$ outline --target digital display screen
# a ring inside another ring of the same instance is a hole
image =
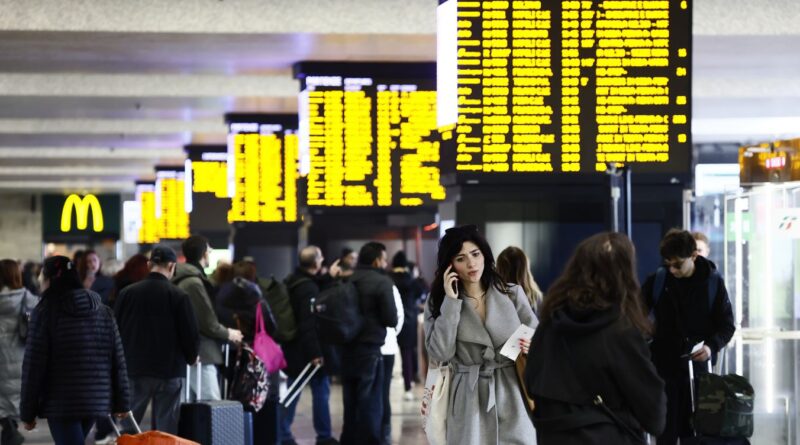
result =
[[[135,188],[135,196],[141,210],[140,219],[138,223],[138,233],[137,242],[141,244],[154,244],[159,242],[159,233],[158,223],[156,216],[156,203],[155,182],[137,182]]]
[[[185,146],[183,150],[187,153],[186,176],[186,186],[191,193],[209,193],[218,198],[224,199],[229,197],[228,186],[228,154],[226,145],[204,145],[195,144]]]
[[[634,166],[635,172],[688,173],[691,165],[690,90],[692,2],[687,0],[519,1],[484,1],[446,0],[438,6],[439,61],[447,66],[440,67],[441,82],[458,85],[440,94],[440,124],[456,124],[455,167],[459,177],[490,177],[505,173],[530,174],[603,172],[611,164]]]
[[[229,184],[228,189],[232,194],[232,204],[228,216],[228,222],[297,222],[298,139],[297,132],[298,123],[296,115],[244,114],[228,114],[226,118],[229,129],[227,150],[229,158],[228,171]]]
[[[155,208],[157,235],[159,239],[184,239],[189,237],[189,214],[186,210],[185,205],[186,192],[185,187],[185,170],[181,167],[156,167],[155,196]]]
[[[440,146],[434,137],[437,127],[436,67],[434,63],[347,63],[303,62],[295,65],[295,76],[302,82],[299,107],[300,123],[301,172],[307,173],[307,204],[311,206],[332,207],[416,207],[445,199],[445,191],[440,178]]]

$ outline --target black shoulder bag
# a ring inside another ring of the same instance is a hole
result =
[[[595,378],[587,373],[587,367],[579,367],[574,359],[570,346],[564,337],[562,339],[567,356],[573,368],[578,375],[580,387],[590,394],[589,403],[597,408],[605,414],[619,427],[627,433],[638,443],[645,443],[644,435],[633,428],[617,416],[605,403],[600,392],[594,385]]]

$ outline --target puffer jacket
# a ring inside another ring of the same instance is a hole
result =
[[[22,308],[23,300],[30,313],[39,302],[39,298],[31,293],[25,288],[13,290],[5,288],[0,292],[0,418],[11,417],[19,417],[19,408],[22,372],[22,365],[25,347],[25,343],[20,339],[18,329],[20,312]]]
[[[78,289],[62,295],[45,296],[33,311],[22,369],[22,391],[20,407],[20,419],[27,424],[37,417],[82,419],[104,417],[110,414],[130,411],[130,397],[126,364],[121,339],[111,309],[101,303],[100,296],[90,290]]]

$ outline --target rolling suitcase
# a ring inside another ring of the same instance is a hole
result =
[[[179,431],[179,436],[189,439],[204,445],[242,445],[245,439],[243,406],[240,402],[223,400],[217,401],[202,401],[201,386],[201,373],[199,362],[197,368],[197,400],[189,403],[190,395],[189,385],[190,367],[187,365],[187,377],[186,396],[187,402],[182,405],[180,410]]]
[[[747,437],[724,437],[708,431],[713,423],[715,430],[720,430],[723,422],[719,419],[710,419],[711,416],[718,417],[725,414],[731,403],[738,406],[732,407],[736,410],[746,410],[748,406],[750,411],[749,428],[749,435],[752,435],[752,389],[743,377],[734,375],[718,376],[713,374],[711,360],[707,360],[708,373],[706,377],[700,376],[699,380],[706,385],[714,384],[713,394],[705,395],[704,392],[700,392],[692,363],[689,359],[688,364],[690,387],[690,395],[694,436],[687,445],[751,445]],[[732,379],[735,385],[740,386],[741,393],[736,393],[734,398],[742,398],[742,400],[725,401],[725,390],[721,389],[717,391],[717,386],[727,386],[723,381]],[[749,394],[743,394],[748,391],[745,387],[749,387]]]

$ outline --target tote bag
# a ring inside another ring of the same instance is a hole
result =
[[[430,445],[446,445],[446,426],[449,401],[449,388],[452,375],[449,365],[429,368],[426,380],[426,385],[422,403],[427,407],[423,417],[423,428]]]
[[[254,353],[263,361],[268,373],[272,374],[287,367],[287,364],[283,353],[280,347],[269,335],[266,331],[261,305],[259,301],[256,306],[256,322],[253,346]]]

